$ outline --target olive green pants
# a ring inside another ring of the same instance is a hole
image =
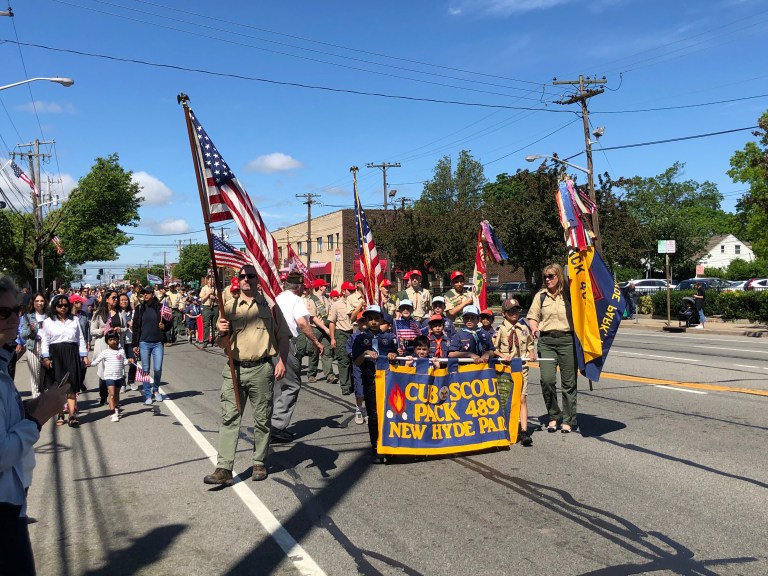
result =
[[[352,375],[352,362],[346,350],[347,344],[352,335],[336,329],[335,335],[336,345],[335,350],[335,354],[338,364],[338,372],[339,382],[342,393],[346,395],[350,394],[354,391],[354,387]]]
[[[254,440],[253,464],[264,464],[268,452],[273,401],[274,368],[272,362],[268,361],[251,368],[236,367],[236,372],[239,384],[240,406],[244,412],[246,399],[250,401],[253,414]],[[243,412],[237,410],[231,375],[229,366],[225,366],[222,373],[223,379],[220,396],[221,414],[222,418],[219,430],[217,467],[232,471],[233,467]]]
[[[577,426],[577,365],[572,334],[565,334],[558,336],[548,335],[539,337],[538,346],[538,351],[540,359],[551,359],[555,361],[540,361],[540,370],[542,393],[550,420],[559,420],[562,416],[562,423],[573,427]],[[563,406],[561,411],[557,397],[557,370],[559,366],[560,373]]]
[[[318,365],[322,360],[322,369],[327,380],[331,381],[335,380],[335,375],[333,369],[333,360],[334,352],[330,345],[330,339],[328,335],[320,329],[313,327],[313,331],[318,340],[323,344],[324,350],[321,357],[319,349],[310,342],[311,350],[311,354],[308,367],[308,376],[312,377],[316,377],[318,372]]]

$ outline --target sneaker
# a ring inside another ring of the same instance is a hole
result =
[[[120,394],[125,394],[126,392],[126,387],[127,386],[123,385],[120,390]]]
[[[521,436],[521,445],[525,447],[529,447],[533,444],[532,440],[531,435],[526,432],[523,432]]]
[[[151,398],[147,398],[144,402],[145,405],[152,405],[153,403],[153,399]]]
[[[158,390],[155,395],[155,401],[158,402],[163,402],[164,400],[164,395]]]
[[[357,410],[355,413],[354,420],[356,424],[361,425],[365,423],[365,419],[361,411]]]
[[[699,324],[693,328],[697,329],[704,329],[704,326],[702,324]]]
[[[111,418],[111,422],[119,422],[119,418],[120,420],[118,413],[114,413]]]
[[[316,376],[309,376],[308,379],[308,383],[313,383],[317,382],[317,380]]]
[[[130,383],[130,389],[133,391],[137,391],[138,389],[138,387],[135,382],[131,382],[133,383]]]

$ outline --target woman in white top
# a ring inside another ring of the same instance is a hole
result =
[[[30,388],[33,399],[40,395],[42,372],[41,374],[40,353],[40,330],[46,318],[46,299],[43,293],[36,293],[30,301],[27,313],[22,317],[21,336],[25,341],[25,345],[27,352],[27,363],[30,373]]]
[[[58,294],[52,299],[48,317],[44,323],[41,338],[41,351],[42,365],[45,370],[45,387],[52,386],[61,381],[66,373],[69,373],[68,382],[67,401],[69,412],[69,426],[75,428],[79,427],[79,422],[76,417],[76,396],[78,384],[81,380],[81,375],[84,368],[90,365],[87,355],[87,349],[79,321],[71,315],[71,305],[66,295]],[[63,411],[59,414],[57,425],[64,424],[64,416]]]
[[[125,336],[124,327],[124,315],[121,315],[118,303],[118,292],[107,288],[100,303],[93,315],[90,326],[92,341],[94,339],[93,358],[95,358],[102,352],[108,348],[105,338],[106,334],[112,332],[117,333],[120,339],[119,346],[123,349]],[[104,376],[104,367],[100,364],[97,369],[99,383],[100,407],[106,403],[108,396],[108,392]]]

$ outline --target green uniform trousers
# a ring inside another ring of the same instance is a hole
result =
[[[272,362],[266,361],[252,368],[237,367],[236,372],[239,384],[240,402],[241,407],[244,411],[246,399],[250,401],[253,413],[254,441],[253,464],[264,464],[268,452],[273,401],[274,369]],[[225,366],[222,373],[223,379],[220,398],[222,420],[219,430],[217,467],[229,470],[233,469],[242,416],[242,412],[237,411],[231,375],[229,366]]]
[[[203,330],[203,342],[212,342],[216,331],[215,327],[219,316],[218,306],[202,306]]]
[[[351,333],[336,330],[335,335],[336,345],[335,350],[335,354],[338,364],[338,374],[339,382],[342,394],[346,395],[350,394],[354,391],[354,387],[352,375],[352,361],[346,350],[347,344],[351,337]]]
[[[577,423],[577,365],[572,334],[563,334],[558,336],[550,335],[542,335],[538,342],[538,349],[539,357],[543,359],[550,358],[555,360],[540,362],[540,370],[542,393],[550,420],[559,420],[562,416],[562,423],[575,427]],[[563,407],[561,412],[557,398],[557,367],[561,368],[560,372]]]
[[[324,347],[324,351],[321,358],[319,349],[310,343],[311,348],[311,355],[307,373],[309,377],[316,377],[318,372],[318,365],[322,360],[322,368],[325,376],[328,381],[335,381],[335,375],[333,371],[333,360],[334,352],[330,345],[330,339],[328,335],[320,329],[313,327],[314,334]]]

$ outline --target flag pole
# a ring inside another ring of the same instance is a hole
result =
[[[211,262],[211,269],[217,289],[216,294],[220,315],[224,315],[224,309],[222,293],[222,283],[219,269],[216,262],[211,233],[209,208],[203,180],[199,158],[196,152],[195,136],[190,117],[190,112],[188,103],[189,97],[181,92],[177,97],[177,102],[183,106],[191,151],[204,221]],[[239,390],[239,385],[232,355],[230,335],[223,337],[232,380],[237,412],[242,413]]]

